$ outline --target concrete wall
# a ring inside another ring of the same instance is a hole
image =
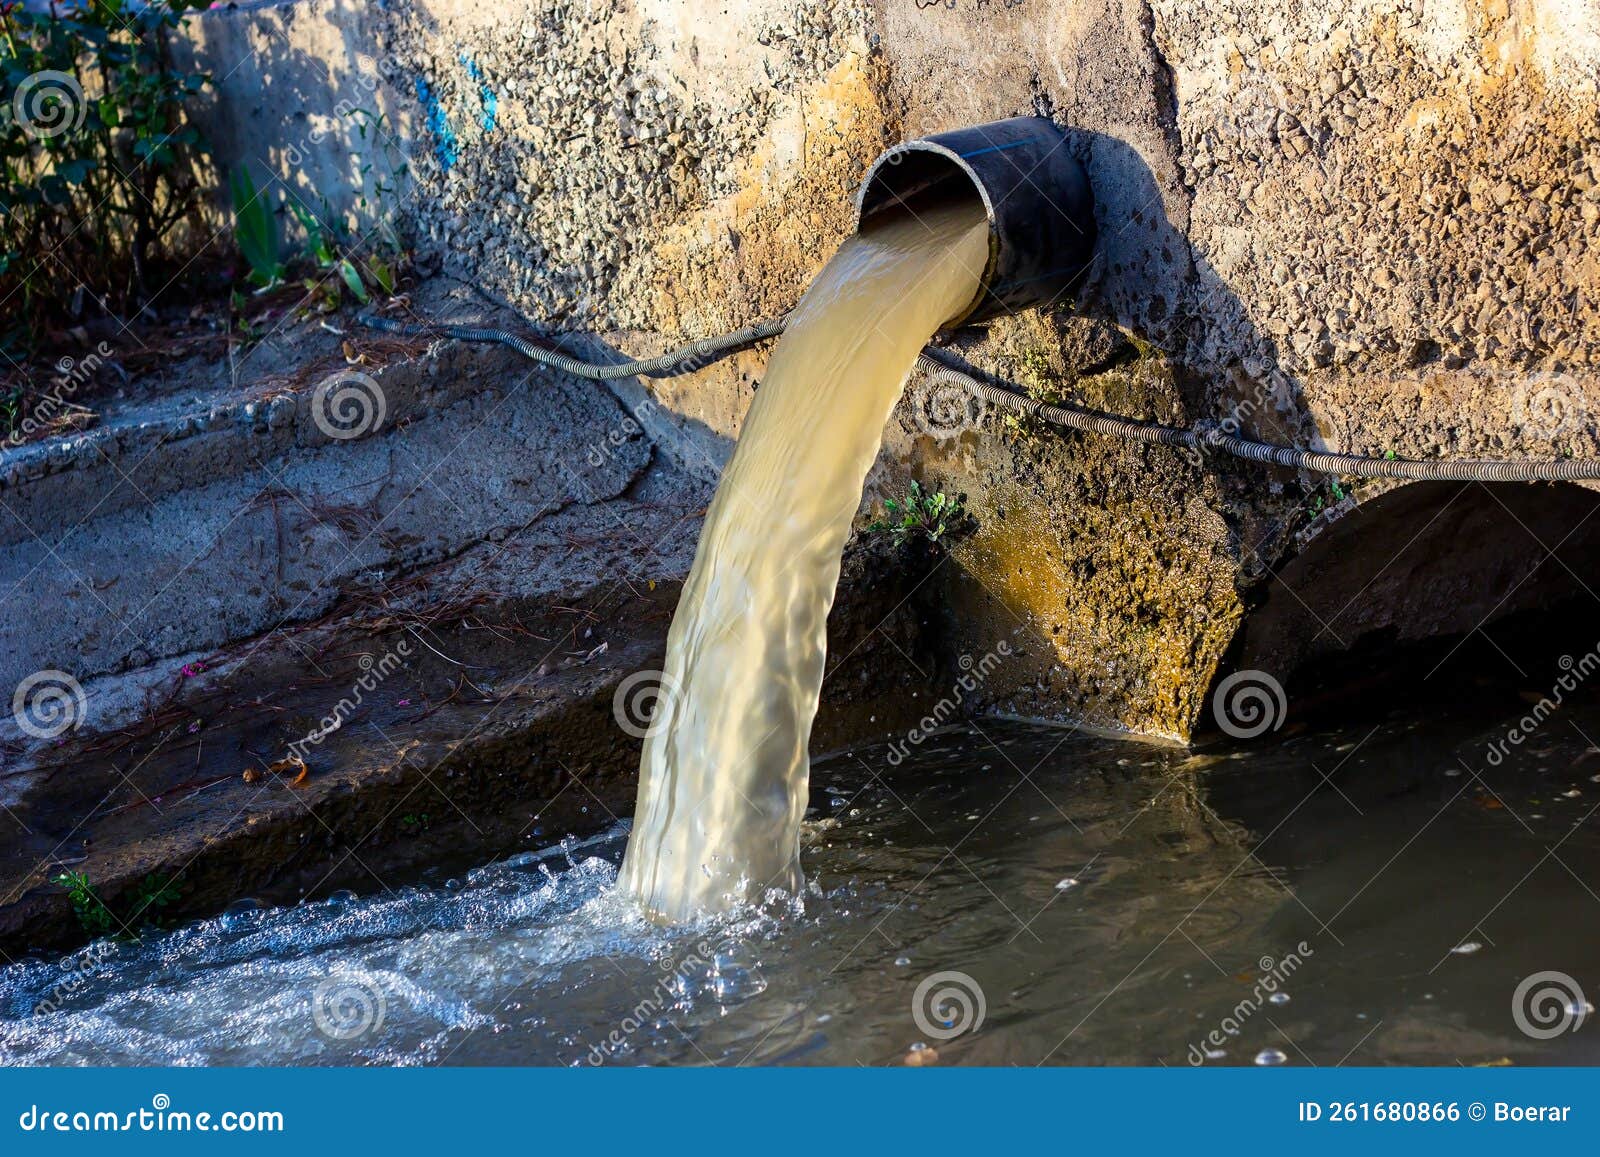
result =
[[[1026,112],[1071,125],[1098,198],[1101,249],[1077,301],[961,338],[967,354],[1040,392],[1174,422],[1231,419],[1264,438],[1380,455],[1599,455],[1600,305],[1600,4],[1593,0],[1376,0],[1294,7],[1249,0],[963,0],[926,6],[911,0],[651,0],[493,4],[480,0],[306,1],[202,17],[204,52],[217,57],[224,160],[255,155],[298,188],[349,204],[363,146],[328,118],[352,84],[389,113],[415,179],[388,213],[439,258],[545,324],[591,332],[640,352],[784,311],[849,226],[849,193],[876,152],[897,138]],[[907,405],[896,415],[869,499],[914,472],[968,494],[984,528],[947,571],[957,651],[1018,633],[1028,653],[988,689],[997,706],[1181,736],[1191,728],[1251,598],[1319,524],[1360,506],[1314,478],[1015,428],[991,416],[956,438],[929,439]],[[655,388],[689,438],[684,464],[712,472],[736,432],[765,360],[759,353]],[[280,144],[327,124],[298,163]]]

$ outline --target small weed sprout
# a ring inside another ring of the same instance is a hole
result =
[[[131,939],[135,936],[126,929],[137,927],[160,928],[164,926],[162,910],[179,898],[180,890],[177,879],[150,872],[134,890],[132,903],[126,919],[119,919],[101,897],[85,873],[78,871],[67,871],[55,877],[54,882],[66,889],[74,914],[83,930],[92,937],[115,936]]]
[[[970,532],[974,521],[964,508],[965,495],[950,496],[941,490],[929,492],[916,481],[912,481],[905,497],[885,499],[886,517],[869,524],[868,531],[888,534],[896,546],[922,539],[930,544],[947,543]]]

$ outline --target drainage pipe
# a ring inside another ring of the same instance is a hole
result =
[[[1093,200],[1086,174],[1069,149],[1065,132],[1051,120],[1039,117],[1018,117],[911,140],[887,150],[872,164],[857,194],[857,232],[879,214],[918,210],[919,205],[976,192],[989,221],[989,260],[976,295],[966,309],[946,325],[947,330],[1007,313],[1050,305],[1071,291],[1092,262],[1096,231]]]

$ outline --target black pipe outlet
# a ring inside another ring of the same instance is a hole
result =
[[[1020,117],[933,135],[897,145],[881,155],[868,172],[857,195],[857,232],[877,214],[918,209],[917,205],[975,190],[985,207],[990,229],[989,261],[979,291],[969,309],[949,323],[948,328],[1055,302],[1073,291],[1092,258],[1096,232],[1092,194],[1082,167],[1069,153],[1064,131],[1048,118]]]

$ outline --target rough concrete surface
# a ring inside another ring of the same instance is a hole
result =
[[[320,45],[341,28],[377,62],[418,176],[403,211],[420,238],[544,325],[596,331],[608,342],[642,352],[786,310],[849,225],[849,193],[878,149],[898,138],[1027,112],[1070,126],[1096,193],[1101,246],[1069,314],[1117,329],[1167,381],[1147,410],[1185,421],[1226,421],[1263,438],[1374,454],[1559,456],[1597,454],[1594,244],[1600,218],[1596,140],[1600,10],[1587,0],[1385,0],[1289,10],[1244,0],[936,4],[695,0],[535,4],[514,16],[479,0],[418,0],[355,13],[333,0],[263,13],[291,44]],[[1031,448],[1021,461],[990,417],[961,455],[923,457],[892,437],[878,481],[898,485],[913,464],[974,498],[986,535],[960,566],[998,602],[1056,639],[1059,686],[1030,670],[1038,710],[1151,733],[1188,734],[1250,594],[1293,552],[1298,530],[1339,502],[1318,478],[1208,461],[1198,475],[1168,452],[1075,444],[1070,450],[1085,486],[1061,485]],[[709,437],[707,460],[736,432],[764,361],[759,353],[656,389],[665,411]],[[1088,400],[1115,384],[1021,320],[989,328],[986,356],[996,365],[1054,365],[1039,389]],[[1040,547],[1056,566],[996,588],[1001,555],[1036,559]],[[1005,490],[1028,495],[1029,519],[993,517]],[[1106,532],[1127,541],[1125,556],[1106,566]],[[1069,675],[1091,643],[1098,668]]]

